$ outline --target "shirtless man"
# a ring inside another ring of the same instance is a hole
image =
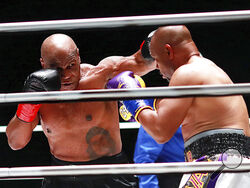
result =
[[[53,161],[52,165],[93,164],[128,163],[126,156],[121,152],[122,146],[120,134],[118,109],[116,100],[106,102],[87,102],[65,103],[39,104],[19,104],[16,115],[12,118],[8,125],[6,132],[10,147],[14,150],[22,149],[30,141],[33,130],[40,121],[44,132],[48,140]],[[117,74],[125,70],[131,70],[139,75],[143,75],[155,69],[155,64],[144,59],[140,50],[131,56],[126,57],[116,56],[109,57],[104,59],[96,66],[88,64],[80,64],[81,62],[79,51],[75,43],[69,36],[62,34],[54,34],[45,39],[41,47],[41,56],[40,61],[43,69],[32,73],[27,79],[24,85],[24,91],[78,90],[105,89],[108,81]],[[80,177],[46,178],[43,183],[43,187],[74,187],[75,184],[81,187],[137,187],[133,176],[115,176],[117,177],[101,178],[99,177],[98,181],[88,178]]]
[[[221,156],[227,149],[232,148],[239,151],[244,158],[249,158],[250,154],[249,149],[249,139],[250,133],[248,111],[246,105],[242,96],[215,97],[194,97],[169,99],[171,98],[158,99],[156,103],[156,111],[153,111],[148,104],[147,100],[141,101],[123,101],[125,106],[144,127],[147,132],[159,143],[167,142],[173,135],[182,123],[182,130],[185,143],[185,156],[187,161],[203,161],[220,160]],[[150,50],[151,56],[155,59],[156,65],[159,69],[163,78],[170,80],[169,86],[207,85],[212,84],[234,84],[226,73],[213,62],[201,56],[194,42],[188,29],[182,25],[176,26],[167,26],[157,29],[152,38],[150,45]],[[230,181],[230,186],[237,187],[239,182],[242,187],[247,187],[250,180],[250,173],[240,174],[232,174],[227,180],[223,179],[224,173],[219,177],[216,184],[219,187],[226,187],[224,183]],[[207,173],[202,173],[189,175],[187,180],[182,182],[181,187],[204,187],[210,184],[211,174]],[[192,181],[192,179],[199,179],[199,181]],[[241,176],[241,181],[236,180]],[[123,80],[127,80],[131,78],[123,78]]]

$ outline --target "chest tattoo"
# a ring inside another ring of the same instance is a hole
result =
[[[95,127],[90,128],[86,135],[86,141],[88,145],[87,151],[91,159],[92,158],[97,158],[103,156],[110,155],[108,154],[113,154],[115,151],[116,146],[114,141],[110,135],[109,131],[103,128],[95,126]]]
[[[86,119],[87,121],[91,121],[92,119],[92,115],[88,114],[87,116],[86,114]]]
[[[48,128],[46,129],[47,133],[51,133],[51,130]]]

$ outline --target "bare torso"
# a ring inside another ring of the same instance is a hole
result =
[[[87,161],[96,159],[101,157],[114,155],[120,152],[122,145],[120,135],[119,122],[119,118],[117,110],[117,102],[113,101],[109,102],[85,102],[69,103],[47,104],[43,104],[40,109],[40,117],[42,126],[49,143],[51,152],[54,156],[62,160],[73,161]],[[101,73],[92,74],[96,71],[89,73],[90,67],[86,67],[86,65],[82,65],[82,75],[78,89],[104,89],[107,81]]]
[[[225,97],[199,97],[193,98],[191,105],[187,112],[185,117],[182,123],[182,127],[184,140],[188,139],[194,135],[203,131],[214,129],[228,128],[243,129],[245,135],[250,136],[248,113],[247,108],[242,96],[229,96]],[[193,71],[192,74],[195,75],[194,83],[190,84],[193,85],[221,84],[232,84],[231,80],[223,70],[207,59],[198,57],[194,57],[189,64],[185,65],[189,69]]]

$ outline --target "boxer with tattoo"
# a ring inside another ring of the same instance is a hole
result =
[[[119,117],[117,103],[116,101],[106,101],[104,102],[86,102],[64,103],[34,104],[19,104],[16,114],[9,123],[6,132],[8,139],[8,143],[13,150],[18,150],[24,148],[30,140],[32,135],[33,130],[40,121],[44,132],[47,138],[52,156],[52,165],[96,164],[125,163],[129,163],[126,157],[122,150],[122,145],[119,126]],[[118,74],[126,70],[132,71],[138,75],[143,75],[155,69],[154,61],[150,61],[143,57],[141,50],[130,56],[125,57],[121,56],[114,56],[105,58],[96,66],[89,64],[81,64],[79,50],[72,38],[63,34],[53,34],[44,40],[41,47],[41,56],[40,61],[43,68],[31,74],[26,80],[24,84],[24,91],[49,91],[60,90],[60,91],[79,90],[104,89],[109,80]],[[116,175],[105,177],[84,177],[80,176],[70,177],[47,177],[43,182],[43,188],[58,187],[112,187],[116,188],[129,187],[137,187],[137,183],[133,175]]]

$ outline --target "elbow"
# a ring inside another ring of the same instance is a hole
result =
[[[23,148],[24,147],[19,146],[21,145],[11,144],[9,143],[10,148],[13,150],[19,150]]]
[[[24,139],[23,137],[19,137],[11,134],[7,131],[6,132],[7,137],[8,141],[8,144],[12,150],[18,150],[22,149],[26,146],[30,139]]]
[[[169,136],[162,131],[156,131],[158,132],[154,132],[152,136],[154,139],[158,144],[163,144],[167,142],[171,139]]]
[[[169,141],[170,139],[168,137],[160,135],[160,136],[155,137],[155,141],[159,144],[163,144]]]
[[[32,136],[32,130],[33,132],[32,125],[28,127],[27,123],[24,123],[14,116],[8,125],[6,129],[6,134],[9,146],[14,150],[19,150],[23,148],[27,145],[30,140]]]
[[[11,149],[14,150],[19,150],[24,148],[27,144],[27,142],[23,142],[17,141],[10,139],[8,139],[8,143]]]
[[[172,134],[171,136],[169,131],[165,131],[161,129],[155,129],[155,130],[152,136],[158,144],[163,144],[169,141],[173,135]]]

